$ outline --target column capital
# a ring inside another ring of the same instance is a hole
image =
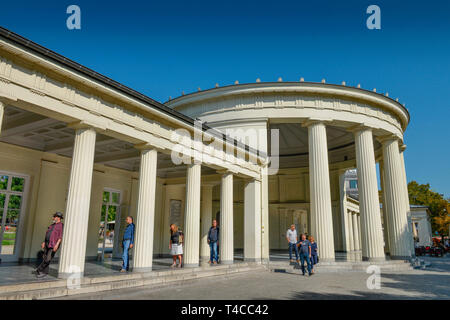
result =
[[[356,125],[351,126],[346,129],[349,132],[356,133],[360,131],[363,131],[368,130],[372,131],[374,128],[365,123],[361,123]]]
[[[87,120],[82,120],[73,122],[67,124],[67,127],[77,130],[78,129],[91,129],[97,131],[95,132],[102,131],[106,131],[106,127],[102,127]]]
[[[401,141],[401,140],[397,135],[393,134],[387,134],[389,135],[378,136],[376,139],[382,144],[386,143],[387,142],[397,140],[397,141]]]
[[[135,143],[134,148],[139,150],[141,151],[150,150],[155,150],[160,153],[164,151],[164,149],[157,147],[149,143],[145,142],[143,143],[136,144]]]
[[[222,169],[220,170],[216,170],[217,173],[223,176],[229,175],[230,174],[234,175],[236,173],[228,169]]]
[[[302,122],[301,125],[303,127],[309,127],[316,124],[325,124],[323,125],[330,124],[332,121],[332,119],[328,118],[308,118],[308,119]]]

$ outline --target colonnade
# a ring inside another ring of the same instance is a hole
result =
[[[61,258],[59,264],[59,277],[66,278],[75,274],[82,276],[84,272],[85,256],[94,158],[96,134],[94,129],[86,127],[78,127],[74,124],[76,131],[65,217],[64,238],[62,243]],[[212,220],[212,184],[201,185],[201,164],[195,162],[187,167],[186,186],[186,199],[184,229],[184,267],[195,267],[200,265],[200,258],[206,261],[209,257],[209,246],[207,242],[207,236]],[[132,268],[133,272],[148,272],[152,270],[155,209],[155,203],[158,151],[150,145],[137,145],[140,152],[140,165],[138,199],[136,217],[135,241]],[[244,243],[244,261],[261,262],[261,181],[250,178],[246,181],[244,207],[245,230]],[[220,240],[220,259],[222,264],[232,264],[234,259],[233,230],[233,173],[228,171],[221,171],[221,203]]]
[[[374,144],[374,136],[371,128],[361,125],[349,129],[354,133],[358,182],[359,204],[359,215],[345,209],[345,183],[342,173],[340,179],[341,193],[342,231],[345,251],[362,250],[362,260],[375,262],[385,260],[384,238],[387,238],[388,245],[391,259],[408,259],[412,256],[411,236],[407,220],[407,213],[409,209],[404,162],[402,151],[399,146],[399,139],[395,136],[389,136],[377,137],[382,144],[383,154],[382,178],[383,184],[384,214],[386,218],[385,226],[388,230],[383,234],[378,191]],[[308,127],[309,156],[311,232],[315,237],[320,249],[321,261],[334,261],[334,249],[333,232],[340,232],[333,229],[330,193],[326,125],[327,121],[305,121],[304,126]]]

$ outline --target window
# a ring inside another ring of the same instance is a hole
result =
[[[18,232],[20,215],[23,207],[23,202],[25,187],[25,177],[19,175],[7,173],[0,173],[0,255],[15,255],[16,247],[16,239]]]
[[[102,197],[102,202],[101,219],[99,229],[99,236],[98,249],[101,256],[101,260],[103,260],[106,254],[112,253],[112,249],[114,246],[114,238],[116,223],[119,218],[121,201],[121,195],[120,191],[108,190],[104,190]]]
[[[357,180],[353,179],[354,180],[349,180],[349,183],[350,189],[357,189]]]

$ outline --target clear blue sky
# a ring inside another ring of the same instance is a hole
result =
[[[378,1],[353,0],[343,1],[296,0],[258,1],[233,0],[221,1],[135,1],[60,1],[3,1],[0,10],[0,25],[7,28],[137,90],[161,102],[186,92],[213,87],[215,83],[225,84],[252,82],[258,77],[263,81],[276,81],[280,76],[286,81],[297,81],[302,76],[308,81],[319,81],[325,77],[329,83],[340,83],[345,80],[349,86],[361,83],[363,88],[377,88],[378,92],[388,92],[391,97],[398,97],[411,112],[411,122],[406,132],[406,163],[408,179],[431,184],[433,189],[450,197],[450,136],[449,132],[450,106],[450,1]],[[66,7],[75,3],[81,7],[81,30],[67,30],[66,25]],[[367,30],[366,25],[366,7],[376,3],[381,9],[381,30]]]

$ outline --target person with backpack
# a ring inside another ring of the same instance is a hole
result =
[[[36,270],[36,275],[39,279],[47,276],[49,272],[49,266],[51,262],[59,248],[62,240],[63,232],[63,224],[61,221],[63,218],[63,214],[60,212],[56,212],[53,216],[53,222],[48,228],[46,232],[45,239],[41,245],[42,251],[43,249],[42,258],[43,260]]]

